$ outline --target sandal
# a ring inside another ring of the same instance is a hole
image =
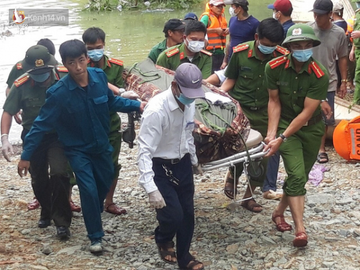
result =
[[[174,248],[174,242],[172,241],[168,241],[170,242],[162,243],[157,243],[158,251],[160,256],[162,260],[170,264],[175,264],[177,263],[177,259],[176,254]],[[170,256],[171,258],[170,260],[166,257]]]
[[[256,202],[254,199],[248,199],[244,201],[241,204],[241,206],[248,210],[252,212],[257,213],[261,212],[263,210],[261,205],[257,203]],[[262,208],[257,210],[255,208]]]
[[[295,239],[293,241],[293,246],[296,247],[303,247],[307,245],[308,241],[308,240],[306,232],[300,232],[295,235]]]
[[[106,212],[116,215],[126,214],[128,212],[125,209],[118,206],[114,203],[112,203],[108,205],[105,209]]]
[[[28,203],[27,206],[28,210],[34,210],[40,207],[40,203],[39,202],[36,198],[35,196],[33,200],[33,201]]]
[[[274,215],[274,212],[272,215],[272,220],[276,225],[277,230],[281,232],[290,231],[292,230],[292,226],[285,221],[284,217],[285,216],[281,214],[279,215]],[[280,218],[280,223],[278,223],[276,222],[276,218]]]
[[[70,207],[72,212],[81,212],[81,207],[77,205],[71,200],[70,201]]]
[[[197,260],[194,259],[192,260],[188,263],[186,267],[180,269],[188,270],[186,269],[195,270],[203,270],[204,268],[204,267],[203,263]],[[199,268],[193,268],[196,266],[200,266],[198,265],[203,265]]]
[[[317,159],[318,163],[327,163],[329,161],[328,156],[326,152],[322,152],[318,153]]]
[[[231,175],[229,171],[228,171],[225,177],[225,182],[224,193],[228,198],[233,199],[234,199],[234,179]],[[235,196],[237,193],[237,185],[235,188]]]

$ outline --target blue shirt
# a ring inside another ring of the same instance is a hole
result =
[[[88,86],[84,88],[80,87],[69,74],[63,78],[55,85],[48,89],[45,103],[42,107],[38,116],[35,120],[31,129],[25,138],[24,149],[20,159],[29,160],[42,139],[43,135],[54,128],[57,132],[60,140],[63,144],[66,151],[76,150],[86,153],[100,153],[109,148],[108,136],[110,123],[109,112],[114,111],[125,112],[138,111],[140,107],[140,102],[127,99],[113,95],[112,91],[108,88],[106,75],[101,69],[95,68],[88,68]]]
[[[245,42],[251,41],[255,39],[254,35],[259,24],[259,21],[251,15],[246,19],[244,20],[238,20],[236,16],[230,18],[229,23],[230,42],[230,46],[229,59],[231,56],[233,51],[232,49],[236,46]]]
[[[287,21],[282,24],[282,25],[284,32],[284,38],[286,37],[288,29],[293,25],[296,24],[291,20],[293,19],[291,19]]]

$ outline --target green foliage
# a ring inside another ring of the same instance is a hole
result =
[[[88,3],[87,9],[91,11],[98,11],[96,12],[103,11],[111,11],[115,9],[116,9],[117,0],[89,0],[89,5]]]

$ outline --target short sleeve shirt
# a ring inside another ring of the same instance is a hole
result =
[[[148,56],[155,64],[156,62],[158,57],[161,53],[167,49],[166,43],[166,39],[163,40],[163,41],[155,45],[151,50]]]
[[[329,79],[327,70],[320,63],[313,59],[308,60],[303,66],[299,73],[296,72],[290,53],[290,55],[280,57],[268,63],[267,64],[265,70],[267,88],[270,90],[278,90],[281,104],[281,117],[285,119],[294,119],[299,114],[300,114],[304,107],[304,102],[306,97],[313,99],[320,100],[326,99]],[[283,62],[276,67],[270,68],[277,60]],[[313,114],[316,115],[320,113],[320,105]],[[315,64],[314,69],[310,66]]]
[[[8,78],[6,82],[9,88],[11,88],[15,80],[25,73],[26,71],[23,70],[22,65],[22,61],[20,61],[14,65],[11,70],[9,74]]]
[[[267,62],[280,55],[280,53],[274,51],[274,53],[269,55],[265,59],[261,60],[258,55],[255,48],[255,41],[249,41],[238,46],[244,46],[245,49],[234,53],[231,58],[225,74],[227,78],[236,80],[234,88],[228,93],[243,106],[252,107],[263,107],[267,106],[269,97],[265,82],[265,66]]]
[[[211,75],[212,61],[212,57],[207,52],[203,51],[196,53],[191,62],[186,53],[185,49],[185,45],[183,42],[182,44],[174,46],[166,50],[160,54],[157,60],[156,64],[175,71],[178,66],[183,63],[191,63],[195,65],[200,69],[202,73],[203,79],[207,79]],[[168,56],[167,53],[173,50],[175,51],[177,48],[178,52]]]

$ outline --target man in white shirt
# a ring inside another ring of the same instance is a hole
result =
[[[189,252],[194,229],[194,190],[193,171],[201,173],[197,157],[192,133],[194,126],[195,107],[194,102],[196,98],[204,98],[202,87],[202,74],[198,67],[190,63],[183,63],[176,69],[174,78],[169,89],[153,97],[149,102],[143,114],[138,138],[139,144],[138,163],[140,174],[139,183],[148,194],[150,205],[156,209],[159,225],[155,230],[155,240],[161,257],[165,262],[173,264],[177,263],[181,269],[203,269],[203,264],[195,259]],[[175,252],[173,239],[176,234],[176,252]]]

